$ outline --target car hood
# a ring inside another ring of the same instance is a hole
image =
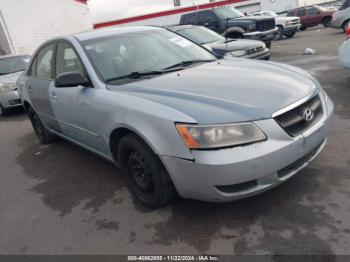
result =
[[[19,71],[21,72],[17,72],[5,75],[1,75],[0,78],[0,83],[10,84],[14,84],[18,81],[17,80],[19,77],[23,72],[24,71]]]
[[[219,41],[207,44],[203,44],[206,48],[215,52],[216,51],[226,51],[222,53],[232,51],[243,50],[247,50],[259,47],[263,45],[263,42],[254,40],[234,39],[230,39],[226,40],[224,39]]]
[[[177,72],[169,73],[146,80],[141,80],[127,84],[119,85],[109,85],[108,87],[111,91],[120,92],[152,101],[174,109],[192,118],[195,122],[203,124],[228,123],[272,118],[273,113],[297,101],[314,92],[317,88],[316,83],[309,74],[300,69],[282,64],[244,59],[229,59],[203,64]]]

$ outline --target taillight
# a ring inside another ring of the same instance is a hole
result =
[[[346,40],[349,40],[350,38],[350,28],[349,26],[346,32]]]

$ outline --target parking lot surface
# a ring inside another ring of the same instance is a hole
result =
[[[225,204],[215,204],[179,199],[164,208],[152,211],[133,201],[119,170],[110,163],[64,140],[48,146],[43,146],[38,142],[26,117],[21,111],[0,119],[0,254],[196,254],[200,253],[221,254],[350,254],[350,70],[343,69],[337,62],[337,50],[344,38],[343,32],[320,27],[298,33],[294,38],[275,42],[272,49],[272,60],[301,67],[317,77],[328,94],[336,104],[336,116],[331,136],[327,146],[318,158],[296,176],[280,186],[266,193],[247,199]],[[302,56],[305,47],[315,48],[317,55]]]

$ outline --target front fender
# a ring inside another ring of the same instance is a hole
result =
[[[104,98],[103,104],[103,108],[99,108],[99,128],[106,145],[109,145],[111,135],[115,129],[126,128],[134,132],[144,140],[157,155],[162,156],[166,156],[177,157],[187,159],[193,159],[192,155],[179,134],[175,126],[175,122],[196,123],[196,121],[184,114],[166,106],[142,98],[120,93],[110,92],[109,96]],[[112,156],[111,152],[108,153]]]

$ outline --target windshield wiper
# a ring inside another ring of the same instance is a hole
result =
[[[144,76],[159,75],[165,73],[165,71],[145,71],[139,72],[135,71],[127,75],[116,77],[110,78],[105,80],[106,84],[107,83],[123,79],[127,79],[128,78],[132,79],[136,79],[140,78]]]
[[[195,60],[189,60],[180,62],[165,68],[163,69],[165,70],[174,68],[179,67],[183,67],[198,63],[212,62],[217,60],[211,59],[206,59],[208,60],[201,59],[197,59]]]

